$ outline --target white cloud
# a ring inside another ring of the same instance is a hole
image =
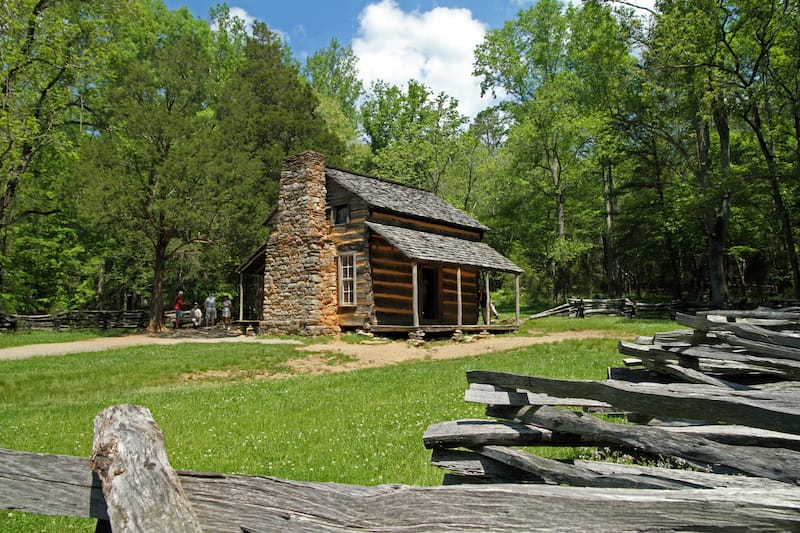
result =
[[[473,116],[492,103],[489,96],[481,99],[479,79],[472,76],[474,48],[482,42],[487,29],[485,24],[473,18],[470,10],[461,8],[449,8],[437,7],[425,12],[415,11],[405,12],[400,9],[394,0],[383,0],[366,6],[360,14],[357,35],[352,42],[352,50],[359,60],[358,66],[361,77],[367,87],[374,81],[379,80],[402,87],[412,78],[426,85],[436,93],[443,92],[459,101],[460,113]]]

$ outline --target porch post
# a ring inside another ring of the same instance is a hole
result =
[[[244,296],[243,285],[243,274],[241,271],[239,274],[239,321],[242,322],[243,320]]]
[[[486,300],[484,312],[485,324],[487,325],[491,325],[491,320],[492,316],[491,309],[491,297],[489,289],[489,277],[488,272],[484,277],[485,284],[484,291],[485,289]]]
[[[515,273],[515,297],[516,301],[515,308],[516,323],[519,324],[520,322],[520,275]]]
[[[457,270],[457,325],[460,326],[463,324],[462,311],[462,276],[461,267],[459,266]]]
[[[417,264],[414,260],[412,263],[412,303],[413,323],[414,327],[419,327],[419,312],[418,289],[418,271]]]

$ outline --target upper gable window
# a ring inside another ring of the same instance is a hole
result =
[[[350,209],[348,204],[344,204],[342,205],[338,205],[333,207],[331,213],[331,221],[333,225],[341,225],[346,224],[350,222]]]

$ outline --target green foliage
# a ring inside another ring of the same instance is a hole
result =
[[[798,58],[800,12],[795,2],[661,0],[652,19],[639,18],[627,7],[592,0],[577,4],[540,0],[489,33],[475,51],[474,71],[484,92],[502,95],[502,104],[469,120],[457,112],[455,99],[412,80],[402,88],[379,81],[364,91],[352,47],[333,39],[300,67],[282,37],[257,23],[251,35],[224,3],[210,10],[211,27],[184,8],[170,12],[160,0],[107,2],[13,0],[0,5],[0,192],[0,310],[42,312],[69,307],[144,307],[183,287],[199,298],[209,291],[238,291],[235,270],[266,238],[262,223],[274,206],[282,158],[311,148],[326,155],[329,164],[405,182],[433,191],[493,228],[485,240],[524,267],[523,300],[561,302],[566,295],[596,295],[727,300],[799,297],[800,271],[795,242],[800,190]]]
[[[458,113],[456,100],[442,93],[435,95],[421,83],[411,79],[406,90],[380,82],[374,83],[362,107],[363,126],[372,150],[374,171],[377,175],[396,180],[437,193],[449,176],[460,149],[459,142],[463,126],[467,119]]]
[[[357,64],[358,60],[350,46],[341,46],[336,38],[332,38],[328,47],[309,56],[303,69],[303,73],[322,102],[320,110],[333,130],[337,132],[341,140],[346,143],[354,143],[356,139],[359,119],[358,101],[364,94],[363,82],[359,79]]]

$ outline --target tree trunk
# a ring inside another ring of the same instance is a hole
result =
[[[668,229],[668,225],[664,224],[663,227],[666,246],[669,259],[669,263],[672,274],[671,291],[674,300],[680,300],[683,296],[682,275],[680,264],[679,254],[674,243],[672,232]],[[653,158],[653,166],[655,173],[655,187],[659,200],[659,204],[662,213],[666,214],[667,210],[667,202],[665,196],[664,185],[662,177],[662,168],[657,141],[655,136],[650,136],[650,147]]]
[[[781,222],[784,243],[790,264],[794,288],[794,297],[800,299],[800,263],[796,252],[793,234],[793,229],[790,216],[783,201],[777,167],[774,155],[765,136],[758,108],[753,105],[752,116],[745,113],[745,120],[754,132],[757,138],[759,146],[766,163],[773,201],[777,215]]]
[[[164,316],[164,278],[166,267],[167,253],[167,247],[170,240],[165,235],[159,234],[156,239],[154,259],[154,273],[152,290],[150,308],[150,318],[148,328],[148,332],[160,332],[165,331]]]
[[[709,272],[710,303],[714,307],[722,307],[727,299],[727,290],[725,282],[724,256],[725,242],[727,235],[727,223],[729,211],[729,199],[725,192],[719,209],[712,204],[712,193],[708,175],[710,171],[710,134],[708,121],[702,119],[698,108],[692,120],[694,127],[698,161],[695,172],[705,199],[705,211],[704,224],[707,242],[707,257]]]
[[[710,281],[712,289],[712,304],[716,307],[722,307],[727,299],[727,292],[726,272],[724,260],[725,254],[725,246],[727,239],[730,215],[730,195],[727,189],[727,179],[730,167],[730,133],[727,113],[721,98],[715,102],[713,113],[715,126],[719,141],[719,159],[724,191],[719,206],[713,212],[709,211],[710,223],[707,229],[709,234],[708,243],[709,269]]]
[[[726,272],[724,262],[725,243],[727,238],[730,212],[730,197],[729,193],[724,193],[719,207],[711,216],[711,222],[707,228],[708,236],[708,259],[711,293],[711,306],[719,308],[723,307],[727,299],[727,293]]]
[[[613,298],[617,296],[619,292],[616,273],[615,243],[613,233],[613,219],[616,212],[616,204],[615,191],[611,161],[607,156],[603,156],[601,170],[603,178],[606,214],[606,222],[604,239],[605,257],[605,265],[608,287],[608,296]]]

